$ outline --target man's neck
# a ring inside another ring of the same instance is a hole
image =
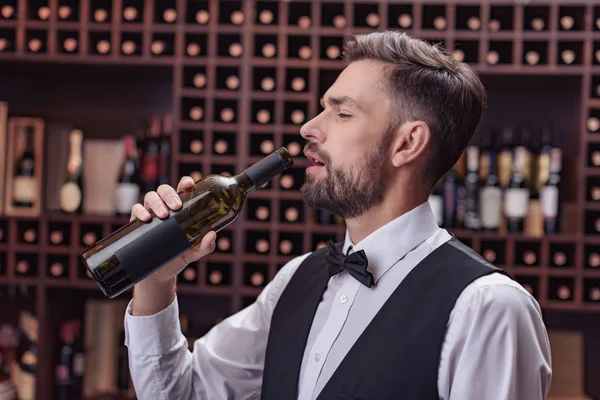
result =
[[[427,201],[427,197],[420,196],[411,198],[389,198],[380,204],[370,209],[358,217],[350,218],[345,220],[349,235],[354,245],[356,245],[365,238],[383,226]]]

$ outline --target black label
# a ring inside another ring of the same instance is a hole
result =
[[[115,255],[129,276],[131,281],[136,283],[143,279],[177,256],[188,250],[191,246],[185,234],[180,227],[175,218],[171,217],[166,220],[161,221],[157,226],[138,237],[115,253]]]

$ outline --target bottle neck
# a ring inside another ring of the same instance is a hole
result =
[[[253,183],[245,172],[243,172],[233,177],[241,189],[244,190],[245,194],[248,195],[257,189],[256,185]]]

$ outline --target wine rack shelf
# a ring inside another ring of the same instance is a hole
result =
[[[175,185],[183,174],[197,178],[210,173],[236,173],[283,145],[295,155],[295,166],[252,195],[239,219],[220,234],[215,253],[189,266],[178,278],[180,294],[192,305],[199,298],[230,314],[251,303],[287,260],[322,246],[328,239],[344,240],[344,224],[321,224],[315,212],[303,206],[300,189],[307,160],[303,158],[299,127],[320,111],[319,99],[347,63],[340,57],[344,42],[350,35],[394,28],[441,45],[480,72],[490,93],[490,106],[485,124],[498,125],[550,119],[560,130],[559,145],[563,148],[565,164],[561,191],[568,229],[544,237],[448,229],[490,261],[505,269],[536,296],[544,311],[600,312],[600,6],[597,0],[542,0],[530,3],[505,0],[300,1],[96,0],[0,1],[0,84],[23,66],[38,67],[36,74],[43,74],[48,65],[83,69],[102,65],[117,70],[167,71],[170,81],[169,112],[173,113],[171,172],[171,185]],[[102,297],[96,284],[86,274],[78,255],[83,248],[128,222],[128,218],[43,212],[38,218],[0,214],[0,286],[31,287],[41,329],[56,331],[59,321],[52,308],[89,297]],[[50,346],[55,337],[50,335],[40,342],[37,399],[51,399],[53,357]],[[101,96],[109,102],[121,96],[107,88]],[[86,114],[80,122],[94,128],[93,116]],[[147,78],[148,87],[159,84]],[[96,70],[87,79],[94,83]],[[81,104],[88,99],[82,92]]]

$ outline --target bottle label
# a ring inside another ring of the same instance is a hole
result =
[[[540,199],[542,208],[542,212],[545,217],[556,217],[558,212],[558,202],[559,192],[557,187],[553,186],[545,186],[541,188],[540,195]]]
[[[138,184],[132,183],[119,183],[115,190],[115,208],[118,213],[123,214],[129,214],[134,204],[136,204],[139,200],[140,192],[140,188]]]
[[[13,182],[13,200],[20,202],[34,202],[38,198],[36,180],[32,177],[14,177]]]
[[[480,160],[479,177],[480,181],[485,181],[487,178],[489,174],[490,164],[491,161],[489,152],[486,152],[481,154]]]
[[[156,156],[152,156],[144,155],[142,161],[142,170],[141,172],[142,176],[142,180],[146,182],[156,180],[158,176],[158,159]]]
[[[498,228],[500,223],[502,199],[502,190],[498,187],[483,187],[480,192],[480,199],[481,221],[482,227],[488,229]]]
[[[82,197],[81,188],[76,184],[72,182],[67,182],[62,185],[60,193],[60,205],[62,210],[66,212],[72,212],[76,211],[79,207],[81,203]]]
[[[523,218],[527,215],[529,198],[529,190],[526,188],[511,188],[506,190],[505,200],[504,205],[504,212],[507,217],[512,218]]]
[[[550,155],[546,154],[541,154],[538,156],[537,169],[537,176],[538,174],[536,185],[537,183],[536,187],[539,191],[543,185],[547,183],[550,177]]]
[[[440,227],[443,223],[443,201],[441,196],[437,195],[430,195],[428,200],[431,208],[438,224]]]
[[[73,358],[73,375],[77,377],[83,376],[85,367],[85,363],[84,354],[82,353],[76,353]]]
[[[497,159],[498,165],[498,177],[501,187],[506,187],[510,182],[512,167],[512,155],[509,151],[504,151],[499,154]]]

